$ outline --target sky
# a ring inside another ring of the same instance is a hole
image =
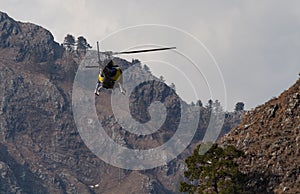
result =
[[[288,88],[297,80],[300,69],[300,1],[247,0],[243,1],[232,0],[224,1],[184,1],[176,0],[154,1],[128,0],[121,1],[85,0],[0,0],[0,11],[6,12],[9,16],[19,21],[35,23],[51,31],[57,42],[62,43],[65,36],[70,33],[76,37],[83,35],[95,49],[96,40],[100,40],[100,49],[117,51],[132,48],[143,48],[147,45],[154,46],[177,46],[176,51],[164,52],[157,54],[148,54],[129,56],[128,60],[136,57],[149,66],[155,75],[165,77],[167,83],[175,83],[178,94],[185,100],[189,102],[200,98],[205,105],[209,98],[218,99],[227,110],[233,110],[236,102],[245,102],[245,109],[251,109],[275,97]]]

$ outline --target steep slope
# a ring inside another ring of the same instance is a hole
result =
[[[300,133],[300,78],[296,83],[286,91],[284,91],[279,97],[274,98],[262,105],[247,113],[242,122],[239,126],[235,128],[227,135],[222,139],[221,144],[225,145],[230,144],[234,145],[245,152],[245,157],[240,159],[239,163],[242,171],[246,173],[251,179],[248,183],[249,188],[253,188],[258,192],[262,193],[266,192],[285,193],[300,193]]]

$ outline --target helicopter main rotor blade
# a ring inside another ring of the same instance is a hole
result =
[[[119,52],[115,52],[111,53],[114,55],[123,54],[131,54],[145,52],[150,52],[159,51],[172,49],[176,49],[176,47],[167,47],[165,48],[161,48],[151,49],[137,50],[129,51]]]
[[[161,51],[165,50],[176,49],[176,47],[169,47],[161,48],[151,49],[135,50],[131,51],[117,52],[105,51],[107,52],[99,52],[99,46],[97,41],[98,58],[99,62],[100,60],[100,55],[99,55],[100,53],[110,55],[128,54],[140,53],[145,52],[150,52]],[[86,66],[86,68],[99,68],[99,66]]]
[[[99,68],[99,66],[85,66],[85,68]]]

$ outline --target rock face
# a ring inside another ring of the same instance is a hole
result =
[[[8,154],[7,149],[5,146],[1,145],[0,148],[0,155],[1,153],[0,160],[0,185],[1,185],[0,189],[0,193],[31,193],[34,187],[34,189],[36,193],[42,193],[47,191],[47,189],[43,186],[39,180],[39,178],[34,173],[30,172],[26,166],[20,164],[12,157]]]
[[[21,62],[19,61],[29,60],[37,62],[43,62],[53,60],[61,55],[63,50],[55,41],[51,33],[43,28],[34,24],[17,22],[10,18],[7,14],[0,12],[0,48],[10,48],[12,52],[16,53],[15,60]]]
[[[299,170],[300,162],[300,78],[296,83],[286,91],[285,91],[277,98],[275,98],[247,113],[241,124],[235,128],[227,135],[222,139],[221,144],[231,144],[245,152],[245,157],[239,160],[241,170],[252,178],[248,183],[249,188],[253,188],[258,193],[300,193],[300,168]]]
[[[5,14],[0,12],[0,162],[0,193],[177,193],[184,168],[184,157],[191,153],[193,145],[198,144],[202,137],[209,118],[209,110],[203,106],[197,134],[191,147],[175,160],[164,166],[144,171],[132,171],[119,169],[105,163],[95,156],[85,145],[78,132],[73,118],[71,97],[73,78],[82,57],[74,53],[69,53],[55,42],[50,32],[33,24],[17,22]],[[166,141],[174,132],[177,125],[178,111],[178,97],[166,84],[157,82],[150,82],[145,84],[131,96],[132,104],[132,115],[143,113],[152,100],[160,101],[168,106],[168,120],[164,125],[163,134],[150,135],[146,137],[140,137],[129,134],[115,122],[107,96],[111,95],[109,91],[102,93],[102,98],[97,98],[96,103],[99,119],[112,138],[125,146],[132,147],[149,147],[159,145]],[[223,129],[227,131],[238,123],[241,117],[240,113],[227,113],[228,121]],[[125,70],[132,63],[116,58],[116,62]],[[141,120],[149,118],[145,117],[136,117]],[[137,106],[139,100],[144,103]],[[156,88],[156,91],[151,91],[150,88]]]

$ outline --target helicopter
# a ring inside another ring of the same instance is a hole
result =
[[[116,83],[117,84],[118,84],[120,91],[124,96],[126,92],[122,84],[122,71],[120,67],[113,62],[112,58],[114,55],[131,54],[146,52],[150,52],[161,51],[165,50],[176,49],[176,47],[166,47],[149,49],[137,50],[128,51],[116,52],[109,51],[101,52],[99,50],[99,43],[97,40],[97,46],[98,62],[99,66],[86,66],[86,68],[99,68],[99,70],[97,82],[95,92],[94,90],[95,95],[99,96],[101,91],[104,89],[113,89]],[[109,60],[109,62],[102,69],[101,65],[100,54],[106,55]]]

